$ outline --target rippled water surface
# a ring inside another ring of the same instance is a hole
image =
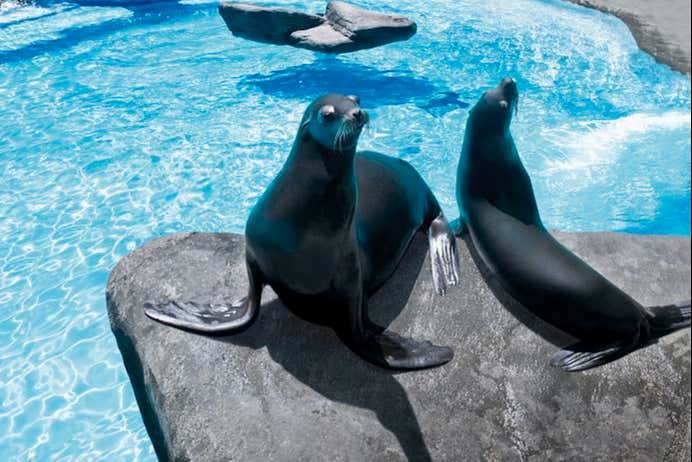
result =
[[[468,106],[504,75],[516,76],[522,95],[513,131],[520,152],[533,180],[546,225],[563,230],[616,230],[640,233],[690,234],[690,81],[640,52],[627,28],[615,18],[557,1],[358,1],[365,6],[399,11],[418,21],[419,33],[409,41],[338,58],[318,56],[310,52],[253,43],[230,36],[212,3],[92,1],[78,3],[44,2],[25,8],[5,0],[0,7],[0,388],[0,461],[155,461],[106,316],[104,291],[107,275],[119,259],[149,239],[177,231],[241,231],[250,207],[285,160],[305,104],[320,92],[333,91],[358,94],[373,120],[360,145],[410,160],[428,180],[450,216],[455,216],[454,177]],[[324,1],[283,4],[320,12]]]

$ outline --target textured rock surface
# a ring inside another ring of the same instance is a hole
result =
[[[270,8],[247,4],[235,3],[222,3],[219,7],[219,11],[229,30],[236,36],[265,43],[280,44],[288,44],[293,43],[291,35],[294,31],[313,28],[326,22],[324,17],[283,8]]]
[[[222,234],[180,234],[154,241],[122,260],[112,273],[108,285],[109,317],[148,428],[162,460],[197,461],[460,461],[464,460],[677,461],[690,460],[690,331],[680,332],[611,364],[580,374],[564,374],[547,365],[555,347],[530,331],[498,303],[474,264],[465,244],[459,241],[462,267],[461,285],[442,298],[433,295],[425,253],[425,240],[418,240],[394,279],[372,299],[373,319],[403,333],[453,346],[457,356],[442,368],[410,373],[394,373],[371,366],[352,354],[328,328],[310,324],[287,311],[268,289],[258,321],[245,332],[232,336],[208,338],[157,324],[145,317],[141,306],[146,300],[175,297],[214,302],[244,294],[246,285],[241,236]],[[557,234],[559,239],[645,305],[690,299],[690,239],[610,234]]]
[[[327,5],[325,16],[314,15],[283,8],[265,7],[240,3],[222,2],[219,7],[219,12],[231,32],[235,35],[252,40],[280,45],[289,45],[326,53],[345,53],[380,46],[392,42],[406,40],[416,33],[416,24],[403,16],[371,12],[342,2],[332,2]]]
[[[654,56],[657,60],[683,73],[690,74],[691,50],[691,4],[689,0],[568,0],[568,1],[615,15],[627,24],[640,48]]]
[[[325,16],[331,25],[337,30],[355,42],[360,43],[371,43],[375,45],[408,39],[416,33],[416,24],[405,17],[398,15],[386,14],[368,11],[340,1],[334,1],[327,5]]]
[[[336,30],[330,24],[326,23],[311,29],[295,31],[290,35],[294,41],[292,45],[301,48],[330,53],[341,53],[355,51],[362,48],[357,45],[347,37]]]

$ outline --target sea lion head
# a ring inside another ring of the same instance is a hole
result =
[[[486,91],[470,112],[468,124],[475,134],[502,135],[508,133],[513,114],[517,111],[518,91],[516,83],[513,78],[505,77],[496,88]]]
[[[354,152],[360,133],[369,120],[367,112],[361,109],[359,98],[355,96],[346,96],[338,94],[327,94],[315,100],[306,110],[301,125],[301,130],[304,138],[310,138],[330,152]]]

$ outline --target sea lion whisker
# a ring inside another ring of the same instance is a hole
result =
[[[339,135],[340,149],[344,149],[344,142],[352,137],[356,130],[356,129],[353,123],[349,121],[345,121],[342,126]]]
[[[346,138],[346,134],[347,130],[346,124],[342,124],[339,135],[339,151],[343,151],[344,146],[344,142]]]
[[[348,129],[351,133],[352,132],[356,129],[357,125],[357,122],[353,121],[349,121],[347,125],[348,125]]]
[[[518,114],[519,96],[516,96],[514,107],[514,115],[516,116]]]
[[[357,131],[357,127],[355,123],[351,122],[348,123],[344,125],[346,125],[346,131],[345,138],[350,138]]]
[[[344,125],[342,124],[338,129],[336,134],[334,138],[334,150],[339,151],[341,150],[341,138],[343,131]]]

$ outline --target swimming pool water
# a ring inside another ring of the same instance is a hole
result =
[[[57,1],[22,7],[7,1],[0,6],[0,407],[0,460],[136,461],[155,460],[107,320],[104,293],[107,275],[119,259],[149,239],[179,231],[242,231],[249,209],[285,160],[304,107],[315,95],[328,91],[358,94],[373,120],[360,145],[409,160],[429,182],[449,215],[455,218],[454,178],[468,106],[506,74],[516,77],[522,94],[512,133],[532,179],[546,226],[564,230],[607,230],[690,235],[690,80],[640,52],[627,28],[615,18],[558,1],[434,1],[357,2],[363,6],[400,12],[416,20],[420,32],[409,41],[336,58],[290,48],[264,45],[232,37],[211,2],[138,2],[89,0],[70,3]],[[272,3],[321,12],[325,1]]]

